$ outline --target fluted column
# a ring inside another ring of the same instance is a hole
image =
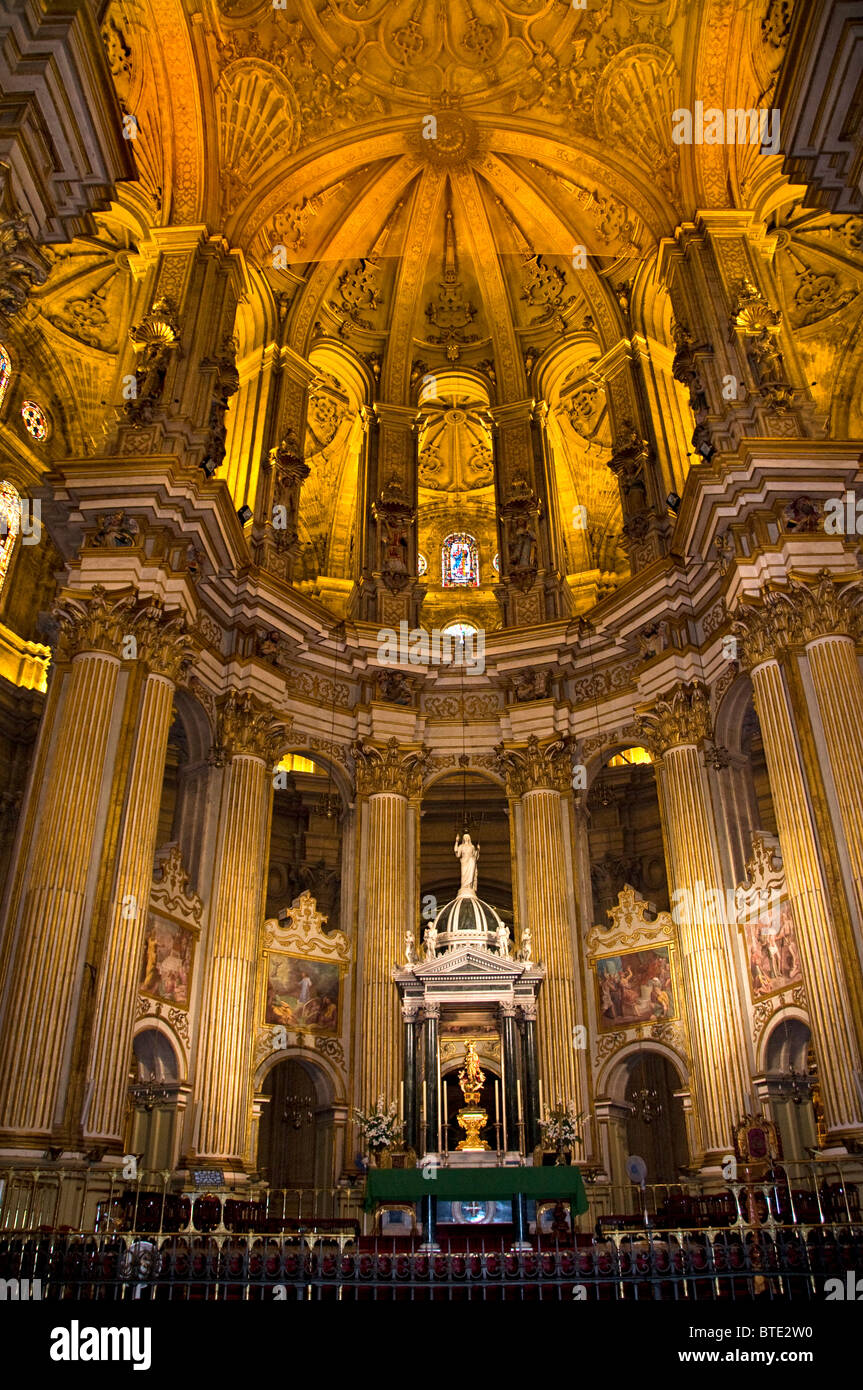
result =
[[[819,756],[815,744],[822,741],[835,791],[835,803],[831,810],[836,837],[847,857],[850,873],[849,894],[855,923],[858,960],[863,968],[863,776],[863,681],[856,653],[855,634],[863,628],[860,600],[860,582],[841,587],[824,571],[813,586],[793,582],[789,591],[796,608],[820,718],[820,738],[814,738],[811,748],[813,763]],[[855,570],[854,582],[860,578]]]
[[[534,955],[546,968],[547,973],[538,1007],[539,1071],[548,1103],[574,1101],[578,1110],[582,1098],[573,1042],[575,1026],[578,1020],[575,983],[577,970],[574,897],[567,888],[566,865],[573,857],[567,854],[564,839],[563,794],[569,791],[571,774],[570,759],[561,740],[542,746],[533,735],[524,750],[507,750],[500,744],[495,751],[507,778],[508,795],[521,796],[523,839],[520,858],[525,878],[525,897]]]
[[[829,891],[824,877],[826,861],[816,828],[815,812],[808,794],[804,766],[788,689],[780,663],[800,636],[792,614],[781,596],[770,594],[766,602],[740,610],[735,626],[743,664],[749,669],[761,728],[787,886],[793,913],[828,1133],[835,1143],[863,1129],[863,1109],[854,1076],[860,1073],[863,1044],[860,973],[849,921],[838,893]]]
[[[711,733],[708,696],[699,682],[679,686],[640,717],[639,730],[655,757],[664,835],[674,891],[686,890],[690,896],[675,914],[678,927],[703,1163],[714,1163],[732,1148],[735,1124],[747,1110],[748,1072],[740,1012],[735,990],[731,950],[725,922],[714,904],[724,901],[717,836],[701,746]]]
[[[408,798],[418,790],[425,752],[402,754],[394,737],[383,749],[360,741],[354,747],[358,796],[368,796],[368,810],[364,884],[365,903],[360,1046],[360,1107],[372,1108],[380,1095],[388,1103],[397,1100],[401,1062],[401,1026],[397,990],[391,976],[409,923],[410,886],[407,881],[408,843]]]
[[[37,799],[33,828],[14,912],[14,937],[5,985],[0,1051],[0,1111],[4,1138],[26,1143],[48,1135],[62,1122],[75,1013],[87,969],[86,959],[88,882],[99,843],[99,803],[108,759],[123,644],[134,619],[137,597],[133,592],[116,597],[97,585],[89,594],[67,594],[57,609],[61,631],[58,662],[72,660],[59,701],[53,707],[57,720],[56,730],[44,729],[41,737],[51,739],[50,777],[31,786],[30,797]]]
[[[165,616],[159,603],[153,603],[136,628],[139,658],[150,668],[145,681],[131,759],[122,826],[97,985],[97,995],[90,1040],[87,1084],[90,1098],[83,1125],[86,1136],[121,1144],[142,949],[155,850],[158,818],[175,686],[181,670],[191,659],[193,647],[186,635],[182,615]]]
[[[248,1159],[247,1148],[251,1114],[253,1007],[259,931],[262,921],[272,797],[271,767],[286,729],[256,697],[231,691],[222,704],[215,761],[227,763],[221,801],[213,907],[208,940],[208,958],[197,1047],[196,1096],[199,1108],[197,1156],[217,1167],[240,1169]]]

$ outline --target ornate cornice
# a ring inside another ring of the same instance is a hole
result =
[[[274,710],[250,692],[231,690],[219,703],[219,709],[216,741],[211,754],[211,761],[216,765],[221,765],[237,756],[257,757],[266,763],[273,763],[293,721],[292,716],[277,716]]]
[[[399,740],[394,737],[389,740],[384,749],[359,739],[352,746],[352,753],[355,761],[357,794],[369,796],[389,792],[409,797],[418,795],[421,789],[423,777],[431,756],[424,744],[420,749],[402,754]]]
[[[712,724],[708,691],[700,681],[679,682],[666,697],[658,701],[650,708],[639,713],[636,723],[638,734],[655,758],[662,758],[670,748],[691,744],[699,745],[712,737]]]
[[[535,735],[530,735],[525,749],[507,749],[503,743],[496,745],[494,751],[498,768],[505,777],[508,795],[520,797],[528,792],[540,789],[547,789],[565,793],[571,788],[572,772],[567,740],[561,738],[542,745]]]
[[[813,584],[792,578],[787,586],[773,588],[764,593],[763,599],[750,601],[736,611],[732,627],[739,644],[739,658],[744,668],[749,669],[770,660],[779,660],[789,648],[804,645],[826,636],[859,637],[861,630],[863,588],[860,581],[837,583],[827,570],[821,570]]]

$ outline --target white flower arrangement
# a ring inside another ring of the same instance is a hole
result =
[[[577,1127],[579,1122],[583,1117],[583,1112],[576,1113],[574,1103],[570,1101],[565,1104],[561,1102],[551,1110],[547,1109],[545,1116],[540,1122],[547,1143],[561,1151],[570,1151],[582,1138]]]
[[[399,1138],[402,1127],[397,1116],[397,1106],[393,1102],[387,1109],[384,1102],[384,1097],[380,1094],[373,1109],[365,1113],[358,1109],[354,1109],[354,1117],[369,1149],[376,1150],[388,1148]]]

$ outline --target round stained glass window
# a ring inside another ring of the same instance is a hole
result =
[[[30,435],[38,442],[43,442],[47,439],[49,431],[48,421],[44,412],[38,404],[29,400],[22,403],[21,414],[25,427]]]
[[[498,573],[500,572],[500,557],[498,553],[493,556],[492,562],[492,566],[495,572]]]
[[[428,572],[428,560],[422,552],[418,552],[417,566],[418,574],[420,577]]]

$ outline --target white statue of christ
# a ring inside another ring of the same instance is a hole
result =
[[[459,896],[475,892],[477,885],[477,865],[480,848],[479,844],[474,845],[469,834],[465,832],[461,839],[457,835],[454,847],[454,852],[461,862],[461,878]]]

